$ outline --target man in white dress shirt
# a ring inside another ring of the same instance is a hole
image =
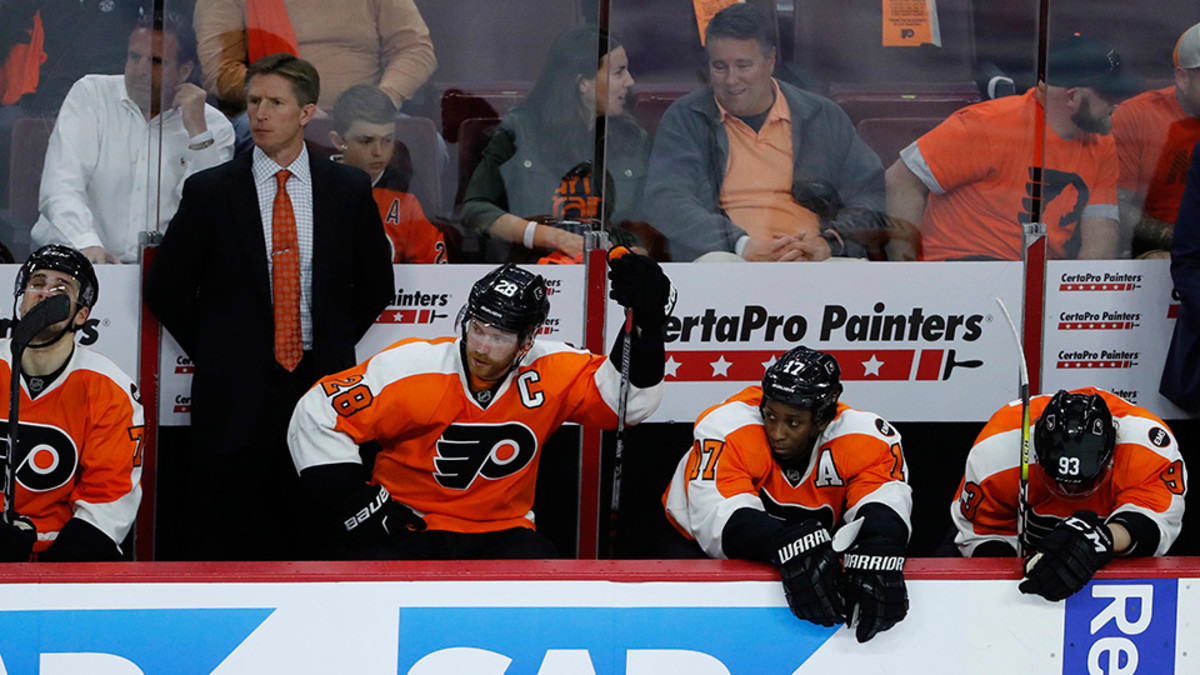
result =
[[[223,163],[232,157],[234,136],[231,125],[219,111],[205,103],[205,91],[190,81],[199,75],[195,36],[187,20],[168,12],[157,31],[151,14],[144,16],[130,36],[124,75],[87,75],[74,84],[62,105],[48,146],[39,197],[40,216],[31,233],[34,247],[63,242],[81,251],[94,263],[137,263],[139,254],[140,233],[164,229],[177,209],[185,178],[201,170]]]

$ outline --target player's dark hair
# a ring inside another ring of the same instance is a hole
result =
[[[333,107],[331,116],[334,131],[341,135],[345,134],[355,121],[362,121],[373,124],[393,124],[398,110],[391,99],[377,86],[366,84],[358,84],[349,88],[338,96]]]
[[[761,52],[765,55],[775,48],[775,35],[763,13],[754,6],[746,3],[735,3],[715,14],[706,29],[705,45],[710,45],[714,39],[754,40],[758,42]]]
[[[276,53],[264,56],[250,65],[246,72],[244,82],[247,87],[253,77],[260,75],[277,75],[288,80],[300,106],[316,103],[319,98],[320,88],[320,80],[318,72],[312,64],[289,53]]]

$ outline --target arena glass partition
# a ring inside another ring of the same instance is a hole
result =
[[[668,335],[667,396],[652,420],[626,432],[621,516],[616,541],[607,541],[612,433],[602,443],[603,464],[592,466],[595,516],[579,514],[580,429],[563,428],[543,455],[537,522],[566,555],[581,555],[580,520],[594,522],[593,556],[652,557],[661,538],[673,534],[658,503],[670,474],[691,444],[691,424],[700,411],[760,379],[765,366],[789,346],[800,343],[833,352],[842,363],[846,402],[894,421],[904,437],[915,500],[913,555],[932,555],[944,542],[966,451],[989,414],[1018,396],[1018,350],[995,299],[1003,300],[1021,335],[1034,393],[1093,384],[1110,389],[1168,419],[1187,448],[1192,434],[1184,412],[1159,397],[1156,386],[1174,321],[1168,266],[1162,260],[1128,260],[1133,244],[1114,253],[1112,265],[1058,259],[1049,245],[1046,264],[1024,265],[1024,245],[997,260],[935,262],[934,257],[971,258],[976,252],[937,254],[946,242],[929,241],[928,210],[902,218],[886,177],[912,143],[968,105],[1026,95],[1046,66],[1044,51],[1059,37],[1080,32],[1106,42],[1149,87],[1168,87],[1172,80],[1171,47],[1190,19],[1181,2],[1149,13],[1135,3],[1025,2],[1003,5],[955,0],[921,3],[749,2],[765,16],[775,45],[775,79],[832,102],[884,171],[883,206],[858,207],[839,192],[840,211],[816,175],[792,195],[835,221],[848,210],[830,245],[867,262],[753,265],[728,262],[692,264],[645,197],[663,120],[672,104],[708,84],[709,70],[700,27],[726,3],[528,0],[415,0],[438,61],[435,69],[419,63],[387,91],[398,102],[392,162],[428,223],[441,234],[451,269],[408,265],[396,267],[398,297],[359,351],[362,358],[400,337],[449,335],[466,290],[489,266],[510,259],[534,265],[555,249],[523,246],[527,225],[511,241],[488,232],[487,192],[510,199],[546,200],[541,187],[522,194],[521,170],[541,170],[536,157],[523,157],[498,171],[479,171],[507,116],[511,127],[553,54],[556,38],[573,30],[585,50],[595,47],[595,80],[581,76],[575,104],[602,87],[611,94],[628,83],[599,58],[622,48],[632,82],[619,113],[596,116],[591,136],[551,135],[559,153],[579,160],[553,173],[546,206],[503,205],[521,223],[535,221],[535,243],[577,234],[594,220],[616,237],[631,236],[666,267],[680,294]],[[158,558],[179,557],[179,482],[186,467],[190,361],[166,335],[158,369],[163,464],[157,467]],[[45,149],[58,109],[4,107],[4,119],[16,118],[5,158],[5,214],[18,260],[28,252]],[[199,39],[200,83],[246,143],[246,125],[224,63],[249,59],[244,19],[238,33],[211,19],[226,3],[180,0],[153,7],[192,18]],[[583,310],[588,277],[579,266],[539,266],[555,286],[553,337],[581,343],[597,312]],[[103,39],[47,37],[46,47],[70,54],[46,76],[70,82],[88,72],[123,73],[123,56],[112,65],[91,50],[124,51],[106,27]],[[1014,153],[1047,133],[1006,119],[957,150],[952,161]],[[167,159],[159,159],[131,203],[150,229],[165,230],[173,191]],[[336,159],[334,90],[349,86],[337,73],[323,79],[322,114],[305,130],[310,150]],[[1044,220],[1064,217],[1056,209],[1077,204],[1079,193],[1030,176],[1028,200],[1011,219],[1013,229],[1030,220],[1037,186]],[[97,322],[96,349],[117,354],[136,341],[140,303],[130,299],[131,310]],[[136,297],[138,279],[116,280],[124,269],[106,265],[101,270],[105,304],[114,288]],[[306,29],[295,30],[300,53],[316,62],[332,58]],[[125,3],[98,3],[91,23],[68,24],[78,31],[107,24]],[[950,243],[978,244],[983,226],[964,216]],[[148,133],[130,154],[156,153],[163,144]],[[313,22],[340,26],[348,17],[326,7]],[[619,328],[609,319],[595,348],[607,351]],[[116,359],[128,372],[143,371],[133,351]],[[1029,172],[1045,165],[1035,145],[1023,162]],[[581,25],[605,26],[608,50]],[[1128,284],[1127,290],[1073,288],[1077,284]],[[628,195],[636,195],[640,213],[623,212]],[[1093,318],[1122,328],[1079,328]],[[445,306],[421,306],[423,297],[445,297]],[[67,76],[67,61],[78,63],[79,74]],[[598,185],[598,166],[612,178]]]
[[[439,64],[398,84],[392,160],[429,225],[441,232],[449,265],[396,265],[397,297],[359,348],[361,359],[400,338],[454,335],[454,318],[472,282],[502,260],[538,263],[521,249],[464,223],[472,181],[513,111],[529,97],[559,35],[587,23],[607,28],[612,39],[590,43],[594,76],[571,82],[569,101],[591,100],[592,136],[549,138],[580,161],[551,172],[550,208],[519,209],[539,244],[543,226],[574,235],[597,219],[601,230],[629,232],[665,266],[680,295],[667,330],[667,396],[652,420],[626,431],[619,522],[609,536],[614,436],[565,427],[542,449],[537,524],[573,562],[443,564],[315,563],[24,566],[9,578],[1,619],[44,628],[37,639],[0,647],[10,673],[40,658],[44,671],[79,672],[116,653],[150,671],[162,654],[202,656],[230,672],[258,672],[285,663],[293,672],[452,672],[485,663],[499,673],[512,657],[529,671],[587,672],[584,659],[613,655],[597,672],[661,672],[690,659],[691,672],[724,672],[703,655],[750,670],[769,662],[781,672],[823,672],[848,662],[927,670],[930,654],[944,653],[975,672],[1079,672],[1096,651],[1125,648],[1094,627],[1111,620],[1149,661],[1184,665],[1194,635],[1186,631],[1194,565],[1169,558],[1117,562],[1098,576],[1100,592],[1051,608],[1029,602],[1012,588],[1020,573],[1016,561],[914,560],[944,553],[965,455],[987,416],[1016,397],[1023,353],[1035,394],[1096,384],[1166,417],[1188,454],[1197,436],[1188,415],[1158,398],[1158,381],[1178,306],[1164,259],[1134,260],[1134,226],[1117,230],[1118,248],[1102,261],[1055,254],[1050,233],[1083,202],[1079,185],[1056,175],[1045,150],[1051,123],[1001,117],[940,165],[918,144],[930,177],[946,164],[1007,157],[1024,173],[1021,204],[1005,223],[1018,246],[999,260],[935,260],[928,200],[916,215],[893,202],[888,172],[911,153],[912,144],[969,106],[1021,98],[1047,74],[1049,46],[1076,32],[1107,42],[1151,88],[1171,86],[1171,45],[1193,19],[1186,3],[1044,2],[750,2],[765,15],[776,46],[775,78],[831,102],[826,109],[879,159],[884,205],[860,208],[808,175],[791,197],[835,224],[829,250],[859,250],[866,260],[807,263],[692,262],[649,202],[643,218],[619,218],[621,200],[654,182],[655,155],[672,105],[709,82],[700,26],[727,2],[663,0],[415,0]],[[765,367],[794,343],[829,351],[841,362],[847,404],[879,413],[903,434],[914,504],[909,619],[864,648],[839,629],[818,629],[788,616],[775,569],[727,561],[595,561],[588,558],[656,558],[672,531],[659,501],[670,475],[692,444],[692,423],[701,410],[760,380]],[[137,543],[137,560],[176,560],[185,551],[182,494],[190,445],[188,422],[191,361],[164,333],[161,347],[140,302],[140,269],[112,264],[99,267],[103,298],[81,340],[143,378],[148,414],[160,423],[157,467],[146,466],[154,527]],[[546,335],[606,351],[620,331],[618,307],[603,306],[603,260],[538,266],[554,291]],[[0,120],[17,119],[7,138],[5,216],[21,205],[14,183],[25,180],[25,221],[6,221],[18,260],[27,254],[36,210],[28,211],[29,178],[38,177],[60,103],[48,110],[4,105]],[[59,60],[49,73],[72,82],[88,72],[123,73],[124,60],[108,68],[91,52],[122,31],[102,27],[125,2],[81,2],[91,19],[72,24],[65,53],[83,65],[71,76]],[[129,144],[129,156],[155,156],[153,175],[129,188],[133,211],[165,230],[170,169],[162,138],[146,134]],[[94,623],[167,640],[144,654],[115,637],[98,643],[50,642]],[[328,58],[306,29],[344,25],[344,3],[327,3],[294,32],[299,53],[315,62]],[[596,92],[619,89],[622,73],[612,71],[614,37],[623,49],[637,102],[597,117]],[[305,134],[314,154],[338,155],[331,101]],[[192,17],[233,4],[214,0],[158,2],[153,6]],[[986,234],[982,219],[958,217],[950,240],[978,246]],[[238,126],[239,107],[202,78],[210,103]],[[239,31],[215,30],[218,57],[237,46]],[[517,190],[517,165],[486,187]],[[1004,301],[1023,343],[1019,350],[995,299]],[[62,34],[43,16],[47,54]],[[1174,553],[1195,552],[1187,524]],[[1122,623],[1103,598],[1129,602]],[[532,625],[538,636],[487,631]],[[634,160],[639,146],[649,153],[641,174]],[[522,156],[519,169],[541,168],[534,157]],[[730,627],[728,644],[710,628]]]

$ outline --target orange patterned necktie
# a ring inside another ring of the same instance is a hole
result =
[[[277,189],[272,212],[272,276],[275,333],[274,350],[276,361],[290,372],[296,368],[303,356],[299,306],[300,298],[299,253],[295,218],[292,204],[286,189],[286,182],[291,174],[287,169],[276,173]]]

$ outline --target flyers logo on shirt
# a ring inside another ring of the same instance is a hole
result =
[[[64,485],[74,476],[78,463],[78,452],[75,444],[68,434],[57,427],[26,422],[19,422],[19,448],[15,476],[20,486],[32,492],[44,492],[56,489]],[[8,420],[0,420],[3,427],[7,427]],[[7,445],[6,434],[0,444]]]
[[[448,426],[436,443],[437,455],[434,459],[435,472],[434,477],[440,485],[448,489],[463,490],[469,489],[479,475],[488,480],[498,480],[515,474],[530,464],[538,451],[538,439],[530,428],[518,422],[511,422],[503,424],[479,424],[457,423]]]

